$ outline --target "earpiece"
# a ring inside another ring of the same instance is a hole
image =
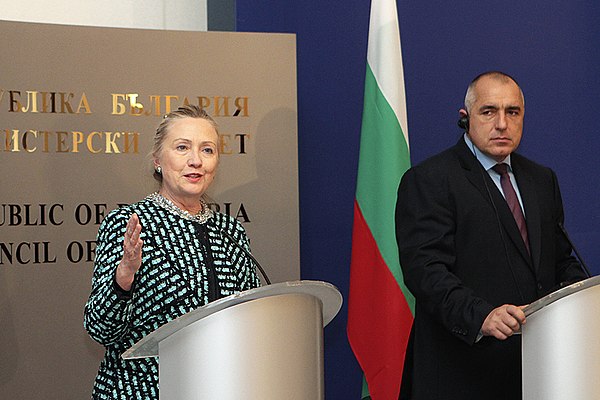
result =
[[[465,115],[459,119],[457,123],[457,124],[459,127],[467,132],[468,132],[469,128],[469,119],[468,115]]]

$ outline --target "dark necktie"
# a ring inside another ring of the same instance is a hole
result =
[[[528,234],[527,231],[526,222],[516,193],[511,183],[510,177],[507,170],[509,165],[503,163],[497,164],[492,168],[502,176],[500,180],[503,193],[516,222],[518,228],[528,252],[529,252]]]

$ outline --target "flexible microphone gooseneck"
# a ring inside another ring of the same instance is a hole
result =
[[[581,256],[576,247],[575,247],[562,223],[560,222],[559,221],[558,225],[561,231],[569,244],[575,253],[578,259],[581,266],[582,271],[584,272],[587,278],[591,278],[591,274],[586,264],[583,260]]]
[[[241,251],[253,261],[256,266],[260,271],[267,285],[270,285],[271,283],[265,271],[260,264],[252,254],[246,249],[237,242],[230,234],[223,230],[219,231],[237,248],[241,250]]]

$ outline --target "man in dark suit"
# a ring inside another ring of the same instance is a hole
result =
[[[571,255],[571,247],[560,231],[563,220],[563,207],[557,179],[553,171],[514,153],[521,140],[524,111],[523,93],[516,82],[503,72],[488,72],[477,77],[468,87],[464,108],[459,111],[465,132],[456,145],[406,172],[399,187],[396,214],[396,231],[405,283],[416,298],[415,316],[405,367],[401,397],[416,400],[512,400],[521,398],[521,358],[519,329],[526,322],[522,307],[552,291],[560,284],[586,278],[579,264]]]

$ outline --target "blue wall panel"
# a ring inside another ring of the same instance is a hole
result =
[[[426,2],[400,0],[398,4],[406,86],[412,163],[419,162],[456,142],[460,134],[456,123],[467,85],[474,76],[486,70],[502,70],[514,76],[522,86],[526,100],[524,137],[519,152],[553,168],[559,177],[565,205],[566,226],[594,274],[600,273],[599,219],[600,179],[597,172],[598,167],[600,115],[600,4],[592,1],[572,2],[556,0],[515,3],[484,1]],[[297,33],[298,56],[299,179],[300,185],[301,265],[303,279],[325,280],[338,286],[347,301],[351,243],[352,216],[358,153],[370,1],[365,0],[327,1],[237,0],[237,31]],[[347,304],[325,331],[326,395],[327,400],[359,399],[361,374],[346,339]]]

